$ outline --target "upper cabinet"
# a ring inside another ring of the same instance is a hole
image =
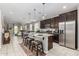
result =
[[[66,14],[62,14],[58,17],[60,18],[59,22],[63,22],[66,21]]]
[[[51,19],[47,19],[46,21],[45,19],[45,28],[50,28],[51,24]]]
[[[45,20],[41,21],[40,22],[40,28],[45,28]]]
[[[50,28],[51,24],[51,19],[45,19],[47,20],[40,21],[40,28]]]
[[[66,21],[69,21],[76,20],[77,16],[77,11],[75,11],[77,10],[66,13]]]
[[[75,11],[68,12],[60,15],[60,22],[66,21],[70,21],[78,19],[77,18],[77,10],[73,10]]]
[[[58,28],[59,18],[60,20],[59,16],[52,18],[51,21],[51,28]]]
[[[54,28],[54,18],[51,18],[51,28]]]
[[[40,22],[40,28],[59,28],[59,22],[62,22],[75,20],[77,19],[77,10],[72,11],[68,12],[67,12],[59,15],[59,16],[49,19],[44,20]]]
[[[41,21],[40,22],[40,28],[58,28],[59,18],[60,20],[59,16],[57,17],[53,17],[55,18],[48,19]]]

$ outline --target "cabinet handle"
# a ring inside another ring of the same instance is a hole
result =
[[[44,36],[43,39],[44,41]]]

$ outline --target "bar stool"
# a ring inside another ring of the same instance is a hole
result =
[[[28,40],[29,48],[30,50],[32,46],[32,41],[34,41],[34,38],[30,38],[30,40]]]
[[[32,51],[35,50],[36,50],[36,54],[38,57],[38,51],[43,52],[41,53],[45,52],[43,50],[43,43],[42,42],[38,40],[34,40],[33,42],[32,40]]]
[[[25,46],[27,43],[27,39],[29,38],[28,35],[24,35],[23,38],[23,42]]]
[[[28,41],[29,37],[25,37],[24,41],[24,45],[28,46],[26,45],[28,45]]]

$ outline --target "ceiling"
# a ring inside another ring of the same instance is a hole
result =
[[[0,3],[0,9],[2,12],[3,17],[4,15],[4,20],[5,20],[10,23],[22,23],[23,24],[33,22],[40,20],[42,20],[43,11],[43,7],[45,10],[44,9],[45,19],[51,18],[56,16],[62,13],[63,13],[77,9],[77,7],[79,4],[77,3],[46,3],[45,6],[42,5],[42,3]],[[34,9],[36,9],[36,13],[35,11],[36,15],[34,17]],[[29,14],[30,12],[30,16]]]

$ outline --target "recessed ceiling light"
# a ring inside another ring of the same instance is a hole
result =
[[[45,16],[42,16],[42,19],[45,19]]]
[[[11,11],[8,13],[13,14],[13,12]]]
[[[33,19],[30,19],[30,21],[34,21],[33,22],[37,20]]]
[[[63,9],[66,9],[67,7],[68,6],[63,6]]]

